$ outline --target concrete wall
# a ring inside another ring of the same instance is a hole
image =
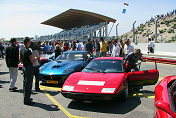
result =
[[[155,43],[155,51],[158,52],[171,52],[176,53],[176,43]],[[147,51],[148,49],[147,50],[148,44],[149,43],[138,43],[137,45],[133,44],[133,45],[135,48],[139,48],[143,51]]]

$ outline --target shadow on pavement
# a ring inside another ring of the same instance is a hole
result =
[[[0,72],[0,75],[7,74],[10,72]]]
[[[56,87],[60,88],[64,85],[62,84],[51,84],[41,83],[40,85],[48,87]]]
[[[140,93],[151,94],[155,95],[155,92],[147,90],[142,90],[138,92]]]
[[[95,102],[88,104],[80,102],[72,101],[68,106],[68,108],[73,109],[87,111],[97,112],[104,113],[120,114],[125,114],[133,110],[139,105],[141,104],[141,102],[140,98],[136,97],[129,97],[127,101],[123,103],[115,102],[107,102],[101,101],[103,102]]]
[[[10,83],[10,81],[4,81],[0,80],[0,84],[3,84]]]
[[[50,91],[44,90],[52,96],[55,96],[61,93],[60,91]]]
[[[23,89],[17,89],[15,92],[19,93],[23,93]],[[38,92],[33,92],[32,90],[32,94],[38,94]]]
[[[35,107],[41,108],[47,111],[59,111],[60,109],[55,105],[49,105],[41,103],[36,103],[32,106]]]

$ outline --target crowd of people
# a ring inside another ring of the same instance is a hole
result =
[[[96,38],[92,40],[90,39],[89,38],[87,42],[85,41],[81,43],[79,40],[77,41],[74,40],[69,42],[69,41],[66,40],[63,42],[59,40],[58,41],[48,42],[50,41],[43,42],[37,41],[39,42],[32,42],[32,44],[36,45],[37,49],[39,52],[39,54],[50,54],[55,53],[55,58],[57,58],[62,52],[70,50],[75,51],[75,50],[80,51],[88,51],[95,54],[97,58],[98,57],[103,57],[107,56],[116,57],[125,57],[126,54],[127,56],[130,52],[134,52],[134,47],[131,43],[129,39],[124,40],[120,39],[113,39],[109,41],[105,41],[102,36],[100,39]],[[6,47],[9,47],[10,43],[4,43],[3,46],[1,42],[0,45],[0,58],[4,58]],[[154,53],[154,39],[149,39],[148,52],[149,53]],[[21,44],[23,44],[22,42]]]
[[[43,42],[41,43],[40,41],[37,43],[40,48],[40,52],[43,54],[50,54],[55,52],[56,57],[62,53],[62,52],[70,50],[75,51],[75,50],[80,51],[88,51],[93,54],[94,52],[97,58],[98,57],[104,57],[108,55],[108,56],[115,57],[123,57],[131,52],[135,51],[134,50],[134,48],[131,44],[130,40],[124,40],[126,41],[116,39],[112,39],[111,41],[106,42],[102,36],[100,39],[96,38],[94,40],[88,39],[88,40],[86,43],[85,41],[82,43],[78,41],[74,41],[74,40],[70,42],[68,41],[63,42],[59,40],[60,41],[52,42],[47,42],[49,41]]]
[[[11,45],[5,47],[5,58],[8,69],[9,67],[10,79],[10,83],[9,90],[11,91],[15,91],[18,89],[15,85],[17,78],[19,59],[20,56],[20,60],[23,64],[23,73],[24,81],[23,79],[24,100],[24,104],[26,105],[30,105],[34,103],[32,100],[31,96],[33,80],[33,76],[35,76],[35,90],[39,92],[40,92],[39,83],[39,76],[40,58],[40,54],[48,54],[55,53],[55,58],[56,58],[63,53],[62,52],[70,50],[75,51],[88,51],[93,54],[94,54],[98,57],[104,57],[108,56],[115,57],[125,57],[124,60],[127,70],[129,73],[132,69],[137,70],[136,68],[136,64],[138,60],[142,60],[143,61],[141,57],[142,57],[141,50],[139,49],[134,49],[133,45],[131,44],[130,40],[124,40],[126,41],[114,39],[110,41],[106,42],[103,37],[94,39],[95,40],[88,39],[88,42],[83,42],[83,45],[81,42],[77,41],[72,41],[70,44],[67,40],[63,43],[62,41],[51,42],[45,41],[47,42],[31,42],[31,38],[25,37],[23,42],[24,46],[19,49],[19,47],[15,38],[13,38],[9,41]]]

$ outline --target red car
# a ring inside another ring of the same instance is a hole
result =
[[[123,58],[119,57],[101,57],[95,59],[88,64],[81,72],[74,73],[69,76],[69,77],[65,82],[62,88],[62,92],[61,92],[64,97],[76,100],[115,100],[118,98],[123,101],[127,101],[126,100],[128,96],[128,90],[132,88],[130,87],[135,87],[147,85],[154,85],[158,81],[159,73],[157,69],[148,70],[144,71],[137,71],[126,73],[123,61]]]
[[[176,118],[176,76],[169,76],[165,78],[156,86],[155,91],[155,101],[156,111],[155,118]]]

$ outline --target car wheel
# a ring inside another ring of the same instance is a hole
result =
[[[120,96],[120,100],[121,102],[125,102],[127,100],[129,91],[128,90],[128,82],[126,82],[126,87],[125,91],[122,92]]]

